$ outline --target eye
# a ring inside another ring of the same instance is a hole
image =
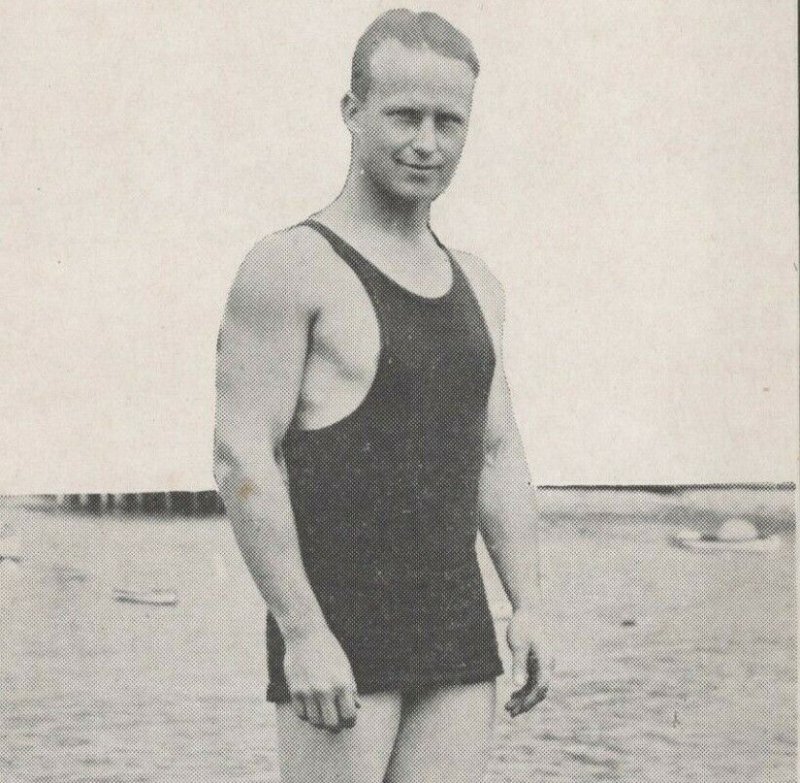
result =
[[[436,121],[438,127],[447,131],[453,131],[461,127],[463,124],[462,118],[456,115],[439,115]]]
[[[404,124],[418,124],[420,120],[419,112],[411,109],[392,109],[387,112],[388,116],[393,118]]]

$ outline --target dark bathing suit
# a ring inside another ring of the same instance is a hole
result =
[[[374,307],[380,332],[380,352],[375,379],[360,406],[334,424],[309,431],[291,424],[283,444],[290,495],[304,568],[326,621],[349,659],[359,693],[420,689],[427,686],[484,682],[504,672],[475,550],[478,527],[478,498],[488,397],[495,364],[493,346],[479,305],[461,267],[444,247],[452,268],[452,287],[437,299],[416,295],[387,276],[321,223],[305,222],[322,234],[360,279]],[[284,672],[284,640],[272,613],[267,612],[268,700],[281,703],[290,699]]]

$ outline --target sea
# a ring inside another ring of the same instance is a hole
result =
[[[0,508],[0,522],[8,522],[21,536],[21,561],[0,561],[0,780],[4,783],[181,783],[278,781],[274,712],[265,699],[264,608],[224,517],[164,520],[151,516],[96,516],[13,503]],[[563,505],[574,512],[545,514],[540,523],[540,547],[552,647],[557,663],[548,697],[530,712],[511,719],[501,707],[512,688],[507,675],[500,678],[497,720],[487,781],[579,783],[583,781],[624,781],[628,783],[787,783],[797,780],[797,704],[795,539],[793,519],[778,526],[783,543],[774,553],[700,552],[673,547],[669,538],[694,519],[707,524],[709,516],[668,513],[632,494],[627,500],[616,495],[611,512],[577,497]],[[504,638],[509,607],[485,551],[479,552],[507,671],[511,672]],[[173,591],[178,603],[169,607],[116,602],[114,589]],[[713,516],[728,502],[736,513],[737,502],[717,499]]]

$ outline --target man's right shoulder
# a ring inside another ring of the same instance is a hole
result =
[[[318,232],[307,226],[299,225],[280,230],[262,238],[249,250],[239,268],[239,272],[249,276],[262,276],[267,279],[288,275],[303,276],[310,272],[315,264],[319,262],[320,248],[324,242]]]
[[[245,256],[238,269],[230,291],[229,308],[259,308],[291,303],[303,306],[313,304],[319,281],[324,241],[317,232],[303,225],[284,229],[266,236],[255,243]]]

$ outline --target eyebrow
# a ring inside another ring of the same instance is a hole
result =
[[[405,112],[419,114],[426,113],[427,109],[420,107],[407,104],[390,104],[382,108],[383,112],[388,114],[393,113]],[[465,115],[455,110],[447,109],[433,111],[435,115],[449,119],[454,119],[464,123]]]

